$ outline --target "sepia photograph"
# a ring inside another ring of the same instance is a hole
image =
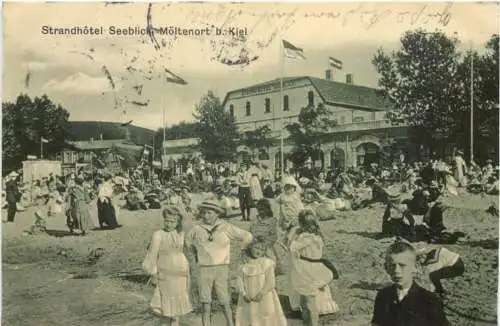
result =
[[[493,2],[13,2],[3,2],[2,129],[1,324],[9,326],[485,326],[497,324],[499,213],[499,3]]]

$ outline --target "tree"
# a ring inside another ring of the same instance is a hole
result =
[[[457,129],[457,121],[454,115],[462,104],[464,95],[460,85],[458,70],[460,62],[460,58],[457,48],[459,42],[457,38],[447,36],[440,32],[428,33],[421,30],[406,32],[401,38],[401,46],[399,50],[390,54],[385,54],[382,48],[378,50],[372,61],[379,76],[379,84],[382,88],[384,95],[392,101],[393,107],[388,116],[394,125],[403,124],[419,127],[411,129],[415,132],[415,139],[418,143],[434,150],[443,149],[445,144],[453,137],[453,131]]]
[[[286,128],[290,135],[289,138],[294,145],[289,157],[295,166],[302,166],[310,156],[313,161],[320,160],[320,146],[322,142],[322,138],[329,130],[337,124],[336,120],[331,119],[332,114],[330,109],[322,104],[318,104],[317,108],[310,106],[301,109],[298,119],[298,123],[289,124]]]
[[[67,137],[67,125],[69,114],[63,107],[54,103],[45,95],[41,97],[36,97],[32,100],[28,95],[20,94],[14,103],[10,102],[2,102],[3,118],[2,138],[4,171],[19,168],[22,161],[26,159],[27,155],[40,155],[40,142],[42,137],[50,141],[43,146],[44,153],[44,157],[50,157],[59,152],[65,144],[65,140]]]
[[[255,130],[243,132],[240,138],[241,139],[241,143],[247,147],[251,150],[251,154],[254,159],[257,154],[256,152],[263,149],[267,148],[272,145],[273,142],[271,138],[271,128],[267,125],[263,125],[265,126],[260,127]]]
[[[195,107],[195,111],[194,116],[198,122],[197,129],[197,136],[200,140],[201,151],[205,159],[210,162],[220,162],[232,160],[236,153],[236,140],[238,136],[237,129],[234,118],[229,112],[225,111],[219,98],[214,95],[210,90],[200,101]]]
[[[461,85],[464,92],[462,97],[463,102],[456,117],[458,121],[457,128],[454,133],[457,143],[461,144],[463,148],[470,150],[470,107],[471,59],[473,56],[473,71],[474,75],[473,88],[474,102],[473,100],[474,130],[474,156],[476,161],[481,162],[489,158],[498,157],[499,111],[499,81],[498,77],[499,65],[499,36],[494,34],[486,44],[486,54],[480,55],[476,52],[468,52],[464,57],[459,67],[458,72],[462,81]]]
[[[460,53],[457,49],[459,42],[456,37],[449,37],[440,32],[429,33],[419,30],[407,32],[402,36],[400,49],[390,54],[384,53],[382,49],[378,50],[372,61],[380,77],[379,82],[385,96],[392,101],[393,107],[388,116],[394,124],[405,124],[419,127],[410,129],[416,145],[423,145],[431,150],[443,153],[446,146],[451,144],[464,149],[469,149],[470,129],[470,87],[471,57],[474,56],[474,134],[475,148],[482,148],[482,151],[474,150],[482,160],[498,149],[498,46],[499,36],[494,34],[486,45],[486,54],[481,56],[476,52]]]

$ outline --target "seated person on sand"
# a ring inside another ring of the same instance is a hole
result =
[[[136,187],[132,186],[129,191],[127,195],[125,196],[126,204],[126,208],[131,211],[133,211],[141,209],[146,210],[147,208],[146,204],[144,200],[144,196],[142,192],[138,189]]]
[[[371,202],[374,203],[378,203],[387,204],[391,202],[394,202],[400,196],[396,195],[390,195],[385,189],[380,186],[377,180],[373,177],[372,177],[366,181],[365,184],[370,187],[371,187],[372,191],[372,198]]]
[[[419,263],[423,268],[425,274],[428,274],[434,288],[435,293],[443,299],[448,293],[443,287],[441,283],[441,279],[449,279],[461,276],[465,273],[465,267],[463,262],[459,255],[443,247],[428,247],[418,250],[417,251],[417,258]]]
[[[390,246],[386,253],[384,267],[394,284],[380,290],[377,294],[375,301],[373,315],[371,323],[372,326],[450,326],[444,313],[443,305],[440,299],[432,293],[419,286],[414,280],[417,270],[417,260],[415,250],[410,243],[403,240],[398,240]]]
[[[414,240],[416,235],[415,228],[415,221],[412,215],[407,212],[403,207],[395,207],[395,204],[387,204],[383,217],[382,224],[382,235],[386,237],[391,237],[396,236],[405,238],[409,240]],[[392,212],[393,207],[396,211],[393,216]]]
[[[484,187],[485,189],[486,194],[493,195],[498,195],[499,193],[499,184],[498,169],[497,169],[494,174],[489,177]]]
[[[268,177],[264,177],[262,184],[264,198],[268,198],[269,199],[274,198],[275,194],[275,191],[272,184],[270,179]]]

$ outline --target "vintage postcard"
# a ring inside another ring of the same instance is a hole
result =
[[[2,324],[12,326],[156,325],[247,326],[323,325],[360,326],[496,325],[497,319],[499,152],[499,7],[497,2],[301,2],[152,2],[3,2],[2,149]]]

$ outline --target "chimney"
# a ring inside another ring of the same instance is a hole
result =
[[[325,72],[325,79],[331,81],[333,80],[333,70],[331,69],[327,69]]]
[[[346,84],[353,84],[353,74],[349,73],[347,74],[346,75]]]

